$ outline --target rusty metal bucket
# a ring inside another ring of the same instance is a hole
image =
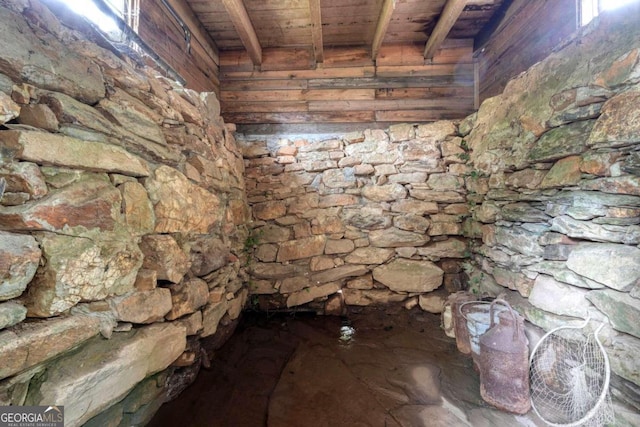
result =
[[[528,341],[525,335],[523,318],[504,300],[497,299],[490,304],[489,317],[491,321],[489,330],[480,337],[479,342],[480,349],[479,362],[480,379],[481,383],[480,390],[482,398],[488,403],[502,410],[520,414],[528,413],[530,406],[528,348]],[[497,315],[497,323],[495,322],[494,311],[499,303],[505,309]]]
[[[480,347],[479,343],[480,337],[491,327],[491,316],[494,314],[491,308],[491,303],[487,301],[471,301],[460,304],[460,312],[462,316],[466,321],[470,347],[475,369],[479,370]],[[499,307],[496,311],[495,316],[499,312],[507,309],[504,307]]]
[[[465,318],[462,315],[460,311],[460,306],[464,303],[478,300],[476,296],[464,291],[460,291],[449,296],[448,301],[451,305],[452,318],[453,322],[453,330],[456,340],[456,345],[459,351],[464,354],[471,354],[471,349],[469,341],[469,336]]]

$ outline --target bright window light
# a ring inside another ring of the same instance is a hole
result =
[[[105,14],[90,0],[62,0],[68,7],[76,13],[87,18],[96,25],[103,31],[107,33],[113,32],[117,32],[119,29],[115,22],[112,18]],[[122,13],[117,7],[113,7],[117,12]]]
[[[639,1],[637,0],[600,0],[600,9],[603,10],[612,10],[626,5],[632,3]]]

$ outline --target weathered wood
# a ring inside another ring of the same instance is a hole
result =
[[[371,49],[371,56],[374,61],[376,61],[382,43],[385,36],[395,8],[396,2],[395,0],[384,0],[383,4],[378,21],[376,27]]]
[[[322,66],[326,68],[335,67],[352,67],[373,66],[374,64],[371,58],[369,50],[364,47],[333,47],[325,49],[325,61]]]
[[[221,0],[234,25],[243,44],[252,60],[255,65],[260,65],[262,62],[262,48],[256,34],[250,19],[244,5],[241,0]]]
[[[469,100],[473,99],[473,90],[469,87],[453,87],[425,87],[421,88],[417,87],[405,88],[382,88],[376,90],[376,99],[425,99],[452,98],[460,99],[465,98]]]
[[[446,77],[459,76],[463,79],[468,79],[472,84],[473,64],[427,64],[429,65],[413,66],[380,66],[376,67],[376,76],[383,77],[400,77],[429,76],[441,76]]]
[[[223,101],[221,104],[222,110],[226,113],[240,113],[255,112],[262,113],[285,112],[304,112],[309,111],[308,103],[304,101],[263,102],[235,102]]]
[[[226,80],[241,79],[241,80],[252,79],[308,79],[331,78],[369,77],[375,76],[375,67],[369,67],[335,68],[320,68],[312,70],[258,71],[249,72],[239,71],[228,71],[224,68],[221,68],[221,77]]]
[[[341,111],[339,112],[327,112],[307,113],[303,112],[297,113],[223,113],[224,120],[228,123],[260,124],[265,123],[329,123],[370,122],[375,121],[375,113],[372,111],[351,111],[347,112]]]
[[[189,5],[185,0],[167,0],[168,4],[171,5],[178,15],[182,18],[192,34],[192,37],[197,41],[216,64],[220,64],[218,47],[214,41],[198,19]]]
[[[359,111],[372,110],[376,111],[381,110],[417,110],[432,109],[458,111],[463,110],[470,110],[473,106],[473,100],[469,98],[442,98],[438,99],[413,99],[391,100],[378,99],[370,101],[309,101],[308,106],[308,110],[312,112],[319,111]]]
[[[440,120],[447,120],[458,119],[472,113],[474,111],[470,109],[465,111],[450,111],[428,110],[410,110],[388,111],[375,111],[375,120],[385,122],[428,122]]]
[[[228,80],[224,82],[224,91],[262,91],[279,90],[302,89],[308,89],[308,80],[288,80]]]
[[[448,0],[439,18],[437,23],[426,44],[424,54],[425,59],[431,59],[434,55],[436,51],[444,40],[462,12],[466,4],[467,0]]]
[[[227,91],[223,90],[221,93],[221,101],[228,101],[263,102],[272,101],[302,101],[323,100],[327,101],[350,100],[371,100],[375,99],[375,90],[371,89],[331,89],[327,90],[283,90],[261,91]]]
[[[366,88],[385,89],[408,88],[431,88],[435,90],[452,87],[467,88],[471,88],[472,77],[469,76],[456,81],[455,76],[436,76],[426,77],[422,76],[414,77],[380,77],[372,78],[368,77],[362,78],[342,78],[308,79],[308,88],[320,89],[341,88]],[[466,85],[457,85],[461,82]]]
[[[324,61],[322,25],[322,20],[320,0],[309,0],[309,7],[312,30],[312,37],[314,56],[316,62],[321,63]]]

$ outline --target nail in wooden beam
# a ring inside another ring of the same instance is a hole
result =
[[[383,4],[376,28],[371,50],[372,60],[375,61],[377,57],[389,24],[395,8],[396,0],[385,0]]]
[[[437,50],[445,39],[462,12],[467,3],[467,0],[448,0],[433,31],[428,40],[425,47],[424,56],[425,59],[432,59]]]
[[[262,62],[262,49],[254,29],[242,0],[222,0],[222,2],[238,34],[254,65],[260,65]]]
[[[323,42],[322,26],[321,9],[320,0],[309,0],[309,5],[312,28],[312,39],[315,59],[316,63],[321,63],[324,61]]]

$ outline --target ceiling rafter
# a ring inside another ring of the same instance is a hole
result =
[[[383,4],[376,28],[375,33],[372,44],[371,51],[372,59],[374,62],[377,58],[383,40],[388,28],[396,4],[396,0],[385,0]]]
[[[221,0],[237,32],[254,65],[261,65],[262,61],[262,48],[248,14],[242,0]]]
[[[316,63],[320,63],[324,62],[323,38],[322,31],[322,21],[320,0],[309,0],[309,8],[310,12],[313,48]]]
[[[424,54],[424,58],[428,60],[432,59],[438,49],[458,19],[467,4],[468,0],[448,0],[436,25],[425,46]]]

